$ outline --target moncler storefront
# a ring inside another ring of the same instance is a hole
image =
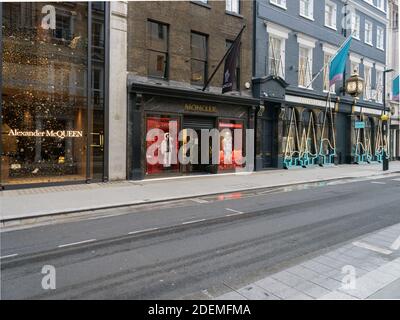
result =
[[[129,93],[128,120],[128,179],[134,179],[153,178],[177,175],[217,173],[231,172],[244,166],[242,159],[246,154],[246,129],[253,129],[254,112],[257,104],[257,100],[250,98],[206,93],[192,90],[164,88],[157,86],[137,84],[131,84]],[[203,135],[213,132],[218,133],[216,137]]]
[[[1,105],[1,176],[0,183],[2,187],[96,180],[101,180],[105,177],[104,164],[104,151],[105,133],[104,126],[105,92],[105,13],[106,7],[104,3],[89,2],[42,2],[10,3],[1,3],[2,46]]]

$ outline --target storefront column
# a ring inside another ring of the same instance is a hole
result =
[[[127,150],[128,154],[128,161],[127,165],[128,179],[133,180],[141,180],[144,178],[145,164],[143,159],[145,158],[144,143],[145,139],[146,139],[144,130],[145,124],[144,113],[142,105],[142,95],[138,94],[130,93],[129,96],[128,119],[128,133],[127,140],[128,146]]]
[[[126,169],[127,130],[127,79],[126,81],[127,68],[127,1],[111,1],[110,6],[110,59],[108,68],[110,68],[109,87],[109,111],[108,162],[109,180],[119,180],[126,179],[127,174]]]

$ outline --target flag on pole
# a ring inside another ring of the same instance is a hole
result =
[[[236,71],[238,59],[240,48],[241,36],[243,29],[242,29],[238,36],[237,36],[235,40],[231,45],[230,50],[226,58],[225,63],[223,76],[222,93],[229,92],[233,90],[233,85],[236,80]]]
[[[392,93],[393,101],[399,101],[399,74],[394,80],[393,78]]]
[[[343,74],[345,69],[347,58],[351,44],[352,36],[350,36],[344,43],[341,48],[331,60],[330,65],[330,69],[329,76],[330,86],[332,86],[336,81],[343,80]]]

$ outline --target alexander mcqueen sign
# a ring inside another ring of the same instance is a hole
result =
[[[51,137],[63,139],[66,138],[79,138],[83,137],[83,133],[82,131],[70,130],[56,130],[58,131],[50,130],[44,130],[38,131],[40,130],[30,131],[21,131],[17,129],[11,129],[9,133],[8,134],[9,136],[22,137]]]

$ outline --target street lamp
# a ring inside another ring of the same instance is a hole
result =
[[[357,99],[359,99],[359,95],[363,93],[364,85],[364,79],[360,77],[356,69],[355,69],[350,77],[346,80],[345,85],[345,89],[346,93],[350,95],[354,98],[353,103],[352,109],[352,113],[354,112],[355,106],[357,102]]]
[[[356,69],[354,72],[346,81],[345,87],[345,91],[350,95],[356,98],[363,92],[364,84],[364,79],[359,76]]]
[[[383,171],[385,171],[389,170],[389,160],[387,156],[386,155],[386,151],[388,147],[388,131],[387,129],[389,117],[386,113],[386,74],[395,71],[394,69],[385,69],[383,72],[383,114],[381,118],[382,122],[382,132],[384,140],[386,137],[386,148],[385,150],[385,146],[384,145],[383,152],[383,162],[382,160],[383,166]],[[385,139],[384,142],[385,144]]]

